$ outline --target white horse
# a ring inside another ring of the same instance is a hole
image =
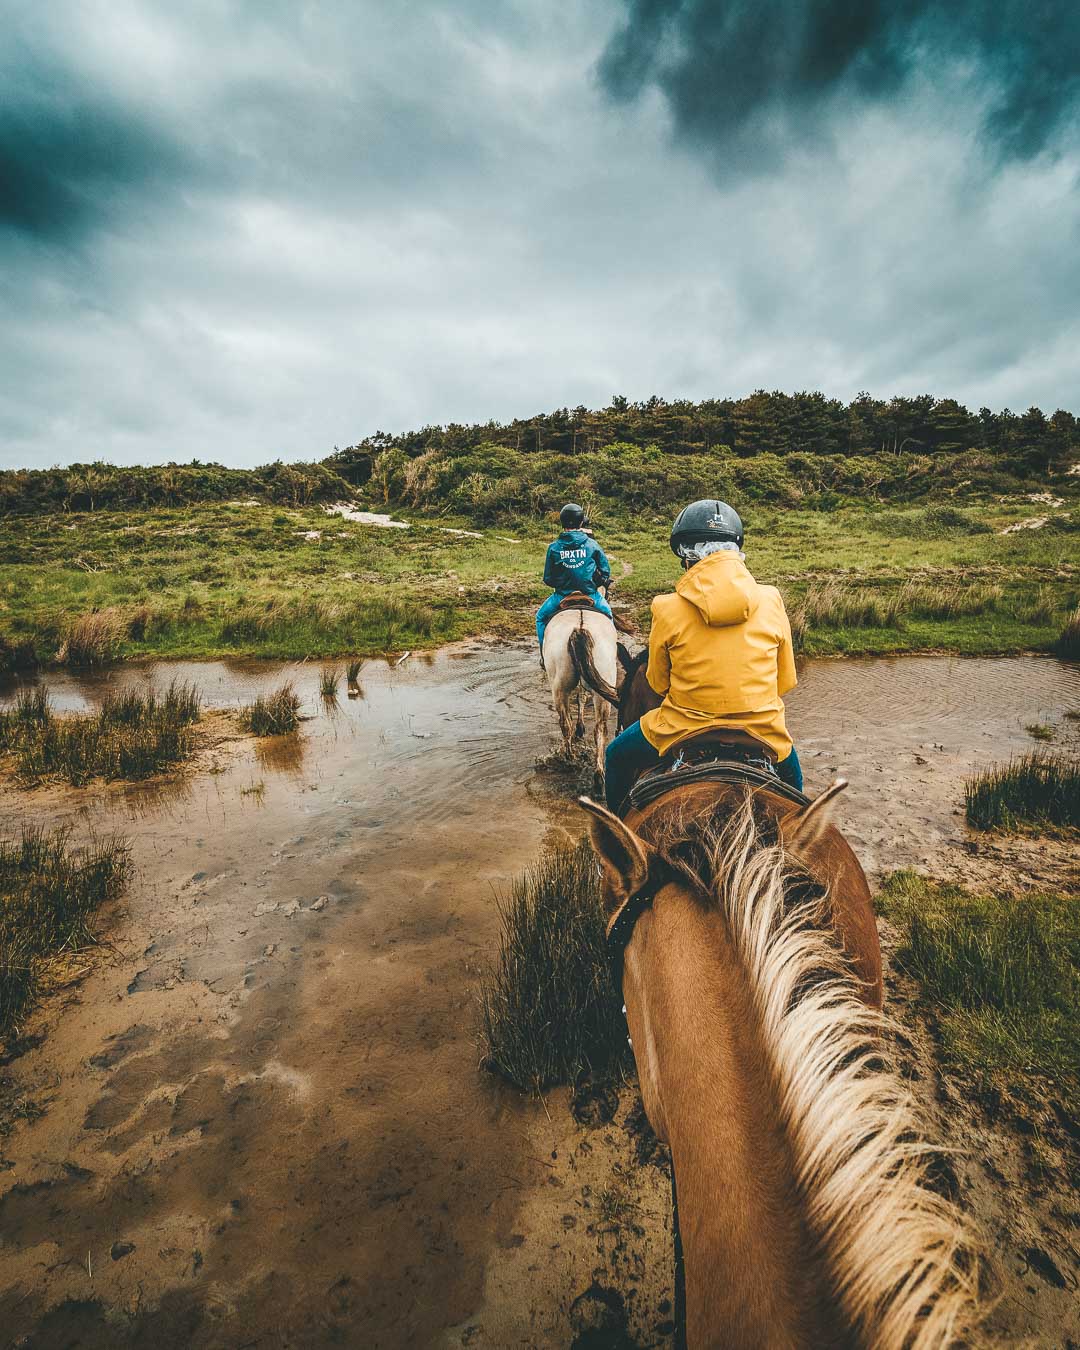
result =
[[[571,754],[574,739],[585,735],[584,704],[591,697],[594,715],[594,756],[598,782],[602,776],[608,728],[608,703],[617,706],[617,635],[613,622],[595,609],[569,609],[558,611],[547,624],[543,646],[543,656],[566,753]],[[576,714],[571,696],[577,691]]]

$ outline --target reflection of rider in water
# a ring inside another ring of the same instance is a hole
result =
[[[801,791],[802,768],[786,727],[782,695],[796,686],[796,675],[789,621],[778,589],[758,584],[743,563],[743,522],[727,503],[705,499],[687,506],[675,521],[670,541],[685,570],[673,593],[654,598],[646,680],[664,702],[623,731],[608,746],[606,761],[606,796],[610,807],[617,811],[639,774],[650,768],[682,737],[712,728],[734,727],[753,733],[776,752],[779,778]]]
[[[546,625],[566,596],[581,592],[591,597],[596,609],[611,618],[611,610],[599,588],[610,583],[610,567],[604,552],[591,536],[587,526],[584,508],[568,502],[559,513],[563,531],[547,550],[543,580],[554,592],[536,612],[536,630],[542,653]]]

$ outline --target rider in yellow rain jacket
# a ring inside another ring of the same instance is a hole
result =
[[[787,730],[782,696],[797,684],[790,626],[779,590],[757,583],[743,562],[743,526],[736,512],[724,503],[709,499],[689,505],[677,518],[670,543],[686,570],[672,593],[653,599],[647,680],[664,702],[621,733],[607,748],[606,793],[609,806],[618,809],[636,778],[683,736],[714,727],[739,728],[753,733],[775,752],[779,777],[796,788],[802,788],[801,766]]]

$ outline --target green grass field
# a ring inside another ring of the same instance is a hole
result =
[[[55,659],[80,617],[103,612],[109,657],[255,655],[291,658],[369,653],[429,646],[469,635],[525,636],[531,631],[532,612],[546,594],[540,579],[545,546],[558,530],[553,521],[478,530],[465,520],[406,515],[408,531],[361,525],[310,507],[217,503],[194,507],[48,515],[5,520],[0,528],[0,634],[9,647],[29,639],[42,662]],[[1060,507],[1043,528],[1000,534],[1005,527],[1047,510],[1020,498],[978,507],[848,505],[829,512],[759,508],[747,512],[747,561],[760,581],[780,585],[794,616],[810,592],[803,646],[811,654],[945,650],[980,653],[1052,648],[1080,598],[1077,558],[1077,510]],[[604,516],[595,516],[596,533],[612,560],[616,592],[644,625],[652,595],[672,587],[679,571],[667,547],[668,517]],[[927,603],[939,594],[959,598],[955,605]]]

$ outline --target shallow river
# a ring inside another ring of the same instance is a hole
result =
[[[497,936],[494,898],[549,838],[576,836],[583,824],[561,778],[537,766],[555,740],[548,695],[531,648],[478,644],[363,667],[361,696],[326,706],[318,696],[319,664],[288,666],[310,718],[295,735],[262,742],[226,740],[171,784],[0,793],[0,836],[29,818],[71,825],[76,835],[117,828],[132,841],[135,877],[110,929],[113,946],[31,1023],[25,1051],[1,1070],[46,1113],[2,1142],[9,1169],[0,1173],[0,1326],[34,1345],[566,1345],[570,1302],[594,1284],[594,1232],[584,1241],[581,1134],[560,1104],[549,1113],[478,1073],[473,989]],[[910,865],[957,877],[994,862],[972,857],[961,813],[963,777],[1032,744],[1026,725],[1051,724],[1059,744],[1075,745],[1080,669],[1047,658],[915,658],[809,663],[789,701],[789,721],[813,792],[839,772],[851,780],[840,820],[869,872]],[[56,707],[92,708],[108,689],[178,676],[198,682],[208,707],[237,706],[281,681],[281,665],[228,662],[128,667],[98,678],[49,677]],[[643,1302],[665,1283],[662,1270],[637,1275]],[[1034,848],[1020,859],[1030,884],[1045,880]],[[656,1325],[651,1345],[663,1343],[664,1307],[635,1322]]]

